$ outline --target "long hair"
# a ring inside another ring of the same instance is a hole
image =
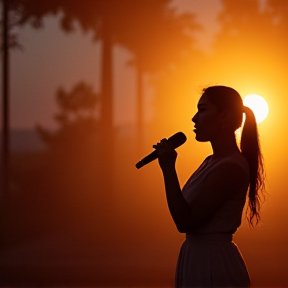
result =
[[[259,215],[261,201],[259,192],[265,191],[265,173],[264,169],[263,158],[260,147],[258,130],[256,121],[255,116],[252,110],[248,107],[244,107],[244,111],[246,118],[242,131],[240,146],[243,156],[247,159],[249,166],[249,190],[248,194],[249,198],[249,208],[246,215],[249,222],[252,226],[257,225],[260,220],[260,213]]]
[[[243,118],[243,111],[246,116],[241,136],[240,147],[242,154],[247,160],[249,167],[249,178],[248,199],[249,197],[248,208],[246,211],[246,217],[251,227],[253,227],[259,223],[260,219],[261,196],[264,196],[265,186],[265,174],[263,161],[263,157],[261,151],[259,137],[255,115],[251,109],[243,106],[243,102],[239,93],[232,88],[224,86],[210,86],[210,87],[203,89],[203,94],[207,95],[209,99],[217,108],[219,112],[226,111],[232,111],[231,125],[233,126],[234,131],[241,126]]]

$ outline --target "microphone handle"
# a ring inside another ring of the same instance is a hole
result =
[[[177,148],[183,144],[186,140],[187,139],[185,134],[183,132],[179,132],[168,138],[168,142],[169,140],[173,145],[174,149]],[[136,168],[138,169],[149,163],[154,160],[158,158],[158,156],[156,150],[155,150],[136,164]]]
[[[145,157],[136,164],[136,168],[138,169],[149,163],[154,160],[157,159],[158,155],[157,157],[157,153],[156,150],[154,151]]]

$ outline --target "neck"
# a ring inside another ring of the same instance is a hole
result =
[[[213,158],[216,158],[228,156],[232,154],[232,153],[239,152],[239,149],[237,145],[234,133],[231,135],[232,134],[226,135],[222,135],[221,137],[217,137],[217,139],[213,139],[211,142],[211,144],[213,151]]]

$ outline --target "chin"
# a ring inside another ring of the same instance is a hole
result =
[[[201,137],[196,134],[196,135],[195,139],[199,142],[206,142],[210,141],[210,140],[203,137]]]

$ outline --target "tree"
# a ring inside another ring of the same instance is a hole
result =
[[[149,73],[162,70],[173,63],[177,62],[178,56],[186,52],[191,54],[191,44],[193,44],[193,38],[190,33],[197,28],[194,18],[189,14],[178,15],[175,10],[169,6],[171,0],[144,0],[139,1],[127,0],[120,1],[116,0],[97,1],[95,0],[78,1],[66,0],[43,0],[40,5],[38,1],[32,0],[13,0],[18,2],[19,11],[22,16],[19,24],[29,23],[36,27],[41,27],[44,16],[49,14],[56,15],[58,12],[62,11],[61,26],[65,31],[69,32],[73,31],[74,20],[78,21],[84,31],[91,30],[94,34],[94,40],[102,40],[102,87],[101,96],[102,110],[101,114],[102,128],[103,149],[114,150],[109,145],[113,143],[114,129],[113,131],[112,98],[112,48],[115,43],[120,44],[129,49],[135,54],[135,63],[138,69],[138,120],[139,140],[142,133],[143,120],[142,113],[143,109],[141,91],[143,90],[141,82],[143,71]]]
[[[67,91],[59,86],[56,92],[56,100],[59,108],[59,112],[55,114],[55,120],[59,127],[55,130],[50,130],[40,125],[37,126],[37,130],[41,138],[46,145],[44,172],[41,174],[44,178],[45,186],[49,186],[51,191],[52,197],[59,199],[59,206],[63,213],[67,213],[66,222],[70,222],[83,220],[81,215],[92,213],[96,209],[101,210],[102,200],[107,200],[100,192],[102,189],[103,181],[101,181],[101,165],[100,161],[101,157],[100,143],[100,121],[99,112],[100,108],[99,95],[93,91],[92,86],[84,82],[79,82],[73,86],[71,90]]]
[[[220,77],[225,77],[227,84],[230,80],[241,88],[245,79],[246,87],[261,86],[263,79],[270,79],[274,78],[274,71],[280,68],[275,66],[277,62],[282,65],[277,57],[282,57],[284,51],[283,30],[286,24],[282,23],[277,27],[272,15],[267,6],[263,9],[260,9],[259,1],[255,0],[249,0],[233,2],[226,0],[222,0],[223,8],[219,16],[219,20],[221,29],[216,38],[214,46],[214,51],[213,55],[210,59],[211,69],[208,70],[212,73],[216,73]]]
[[[272,21],[274,30],[275,30],[277,42],[279,43],[279,48],[281,49],[282,55],[286,55],[286,61],[288,61],[287,50],[288,45],[288,41],[287,37],[283,37],[283,35],[287,35],[288,31],[288,20],[287,16],[288,10],[288,6],[287,1],[283,0],[268,0],[266,6],[267,4],[267,6],[266,10],[269,17]]]
[[[8,192],[9,180],[9,135],[8,130],[9,126],[8,121],[9,117],[8,116],[9,107],[8,103],[9,93],[9,58],[8,37],[9,39],[8,30],[8,11],[9,7],[8,5],[8,1],[3,0],[2,15],[2,63],[3,87],[2,94],[3,102],[2,108],[3,116],[2,120],[3,124],[2,131],[2,146],[1,161],[2,175],[2,197]]]
[[[138,18],[133,26],[124,28],[128,32],[119,35],[125,38],[121,42],[129,43],[129,47],[134,53],[135,57],[133,63],[136,67],[138,92],[137,93],[137,126],[138,137],[137,145],[141,148],[144,122],[143,121],[143,98],[144,78],[145,74],[149,75],[154,84],[153,78],[164,75],[168,72],[177,70],[191,55],[195,54],[196,50],[194,45],[195,41],[192,33],[201,28],[195,22],[194,15],[189,13],[177,14],[175,10],[171,8],[168,9],[168,2],[166,1],[166,8],[163,6],[161,17],[151,9],[151,13],[147,13],[151,16],[147,21],[146,13],[140,13],[133,16]],[[168,100],[166,95],[161,98],[161,94],[156,95],[164,101]],[[142,35],[139,37],[132,36],[137,34]]]
[[[11,12],[14,3],[11,3],[7,0],[2,0],[2,43],[1,47],[2,61],[2,124],[1,153],[2,187],[2,191],[1,196],[5,197],[9,190],[10,174],[9,176],[10,164],[10,154],[9,131],[9,98],[10,86],[9,88],[10,80],[9,82],[10,67],[9,63],[10,57],[9,52],[11,48],[20,47],[17,41],[17,35],[11,31],[14,25],[15,18],[15,14]]]
[[[37,130],[43,140],[51,151],[58,151],[62,154],[70,153],[70,157],[75,157],[79,156],[81,158],[86,150],[97,150],[95,146],[98,145],[100,128],[99,113],[99,95],[93,91],[93,87],[83,82],[79,82],[68,92],[60,87],[56,93],[56,100],[60,111],[55,115],[55,119],[59,127],[57,131],[51,131],[39,125],[37,126]]]
[[[268,33],[271,31],[271,18],[266,15],[265,11],[261,12],[260,9],[258,0],[246,0],[239,2],[234,2],[223,0],[224,9],[222,11],[219,16],[219,20],[221,25],[221,31],[217,36],[215,47],[215,51],[217,55],[222,54],[229,58],[234,58],[236,62],[243,65],[248,65],[247,61],[243,61],[240,59],[247,59],[249,55],[253,55],[254,61],[248,61],[252,64],[256,60],[255,57],[260,58],[264,55],[259,54],[259,49],[267,40],[265,33],[259,33],[259,31],[264,30]],[[229,60],[225,62],[229,65],[229,64]]]

